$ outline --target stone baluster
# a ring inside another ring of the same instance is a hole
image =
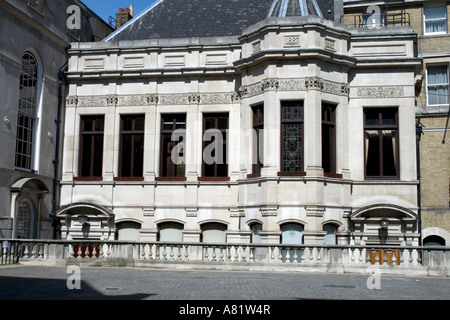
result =
[[[285,262],[288,264],[292,263],[291,262],[290,257],[291,259],[290,254],[290,249],[291,248],[287,247],[285,249],[286,254],[285,257]]]
[[[208,251],[208,247],[206,245],[204,248],[204,258],[207,262],[209,257]]]
[[[212,261],[217,261],[216,246],[213,246],[212,249],[213,249],[212,252]]]
[[[306,248],[304,248],[300,251],[303,251],[301,252],[300,263],[302,264],[306,263]]]
[[[298,262],[298,248],[294,248],[293,263],[297,264]]]
[[[238,246],[234,246],[235,252],[234,259],[235,257],[234,261],[239,261],[239,256],[238,251],[239,253],[239,248]]]
[[[185,248],[185,252],[184,257],[187,262],[189,259],[189,247],[186,243]]]
[[[220,247],[219,260],[220,261],[224,261],[224,252],[223,254],[224,247]]]
[[[314,260],[314,247],[308,247],[309,251],[309,262],[307,263],[312,264],[313,264]]]

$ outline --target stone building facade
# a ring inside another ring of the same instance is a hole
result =
[[[0,142],[2,151],[0,157],[0,238],[53,238],[57,233],[53,219],[59,200],[59,174],[61,167],[59,163],[61,151],[61,124],[65,91],[60,74],[67,63],[67,50],[69,43],[79,41],[97,41],[104,38],[112,32],[111,28],[90,10],[80,1],[45,0],[29,1],[6,0],[0,2]],[[68,28],[79,24],[80,28]],[[71,5],[74,10],[69,11]]]
[[[235,243],[380,244],[417,245],[419,240],[415,120],[416,77],[420,74],[421,61],[416,52],[417,36],[409,26],[391,27],[380,30],[350,28],[339,22],[339,2],[314,0],[290,1],[265,0],[211,1],[159,0],[101,43],[74,43],[69,50],[68,93],[65,114],[65,131],[59,216],[62,224],[62,237],[72,239],[103,239]]]
[[[422,58],[423,64],[421,73],[417,75],[416,84],[416,116],[423,130],[420,142],[420,161],[421,219],[422,239],[425,244],[450,244],[450,151],[448,133],[449,97],[450,34],[449,33],[450,23],[448,18],[450,14],[450,1],[344,1],[345,15],[345,22],[350,25],[356,22],[364,24],[364,17],[370,16],[368,8],[372,5],[378,5],[382,14],[387,14],[386,22],[390,25],[410,25],[417,34],[417,47],[418,57]]]

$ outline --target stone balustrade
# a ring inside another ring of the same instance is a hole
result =
[[[384,274],[423,275],[450,276],[450,247],[376,246],[320,245],[241,244],[177,243],[147,242],[95,241],[58,241],[36,240],[0,240],[2,244],[1,253],[1,264],[33,264],[62,266],[69,265],[143,267],[157,267],[236,270],[259,270],[323,272],[344,272],[367,273],[376,270]]]

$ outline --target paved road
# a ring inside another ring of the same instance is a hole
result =
[[[25,266],[1,266],[0,271],[0,300],[174,300],[233,300],[302,300],[306,299],[343,300],[403,300],[407,299],[424,300],[446,300],[450,298],[450,278],[381,276],[369,279],[370,275],[305,273],[197,271],[118,268],[82,268],[68,273],[68,268]],[[367,284],[369,280],[369,285],[380,287],[370,290]],[[78,283],[81,288],[77,288]]]

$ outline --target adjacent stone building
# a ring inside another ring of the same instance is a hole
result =
[[[449,245],[450,239],[450,146],[448,134],[449,100],[450,28],[449,16],[450,12],[450,1],[365,1],[345,0],[345,13],[344,22],[351,26],[371,27],[375,18],[373,11],[378,7],[381,17],[381,25],[410,25],[417,34],[417,49],[418,57],[423,59],[422,71],[416,76],[416,114],[417,120],[423,131],[420,142],[420,185],[421,195],[420,212],[423,244],[432,244]]]
[[[395,26],[379,29],[351,28],[339,22],[344,8],[340,1],[314,0],[207,0],[203,1],[159,0],[100,43],[73,43],[69,49],[68,94],[65,112],[65,131],[59,216],[62,224],[62,237],[72,239],[103,239],[232,243],[380,244],[415,245],[419,243],[418,186],[416,156],[416,89],[422,63],[417,54],[417,36],[411,26]]]
[[[61,74],[65,69],[68,60],[67,51],[69,43],[81,41],[98,41],[110,34],[112,29],[80,1],[47,0],[33,1],[4,0],[0,2],[0,143],[2,151],[0,157],[0,238],[54,238],[57,234],[57,225],[53,220],[59,202],[58,181],[60,177],[61,129],[64,114],[65,88]]]

